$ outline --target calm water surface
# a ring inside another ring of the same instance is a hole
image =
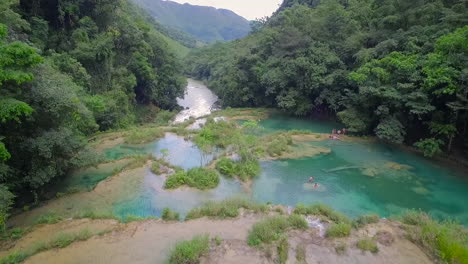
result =
[[[449,217],[457,219],[464,224],[468,224],[468,176],[465,172],[459,171],[387,145],[373,142],[345,142],[325,141],[310,143],[333,150],[330,154],[295,160],[261,161],[262,173],[254,182],[250,191],[246,191],[237,181],[222,179],[219,187],[209,191],[203,191],[184,189],[168,192],[163,190],[163,179],[147,171],[140,188],[131,198],[127,196],[115,202],[112,209],[116,215],[159,216],[164,207],[169,207],[184,214],[190,209],[210,200],[221,200],[234,196],[248,197],[260,202],[268,202],[293,206],[299,203],[325,203],[351,216],[369,213],[377,213],[384,217],[401,213],[405,210],[415,208],[430,212],[437,217]],[[169,149],[168,159],[172,164],[188,169],[208,164],[215,156],[202,153],[192,142],[172,134],[166,134],[166,138],[141,146],[121,145],[106,151],[107,159],[114,160],[132,154],[152,154],[159,157],[162,149]],[[177,121],[183,121],[191,116],[198,117],[209,114],[217,98],[199,82],[189,80],[186,97],[178,103],[189,108],[177,117]],[[269,132],[298,129],[328,134],[333,128],[341,128],[336,123],[305,120],[288,117],[284,115],[275,115],[260,123]],[[318,189],[307,182],[312,175],[319,184]]]

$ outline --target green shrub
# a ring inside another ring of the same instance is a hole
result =
[[[431,218],[428,214],[419,211],[407,211],[402,218],[402,222],[409,225],[408,228],[408,235],[409,239],[423,247],[428,253],[449,264],[468,264],[468,230],[464,227],[452,221],[439,222]]]
[[[164,208],[162,214],[162,219],[166,221],[179,221],[179,213],[171,210],[170,208]]]
[[[288,221],[290,226],[296,229],[306,230],[309,227],[307,222],[303,216],[301,215],[293,215],[295,214],[288,216]]]
[[[353,223],[354,227],[357,228],[361,228],[369,224],[376,223],[378,223],[380,219],[381,218],[377,215],[361,215],[363,216],[359,216]]]
[[[259,161],[257,160],[249,160],[247,161],[242,161],[237,164],[237,172],[238,176],[242,181],[246,181],[250,180],[259,175],[261,171],[261,167]]]
[[[283,216],[278,216],[276,217],[271,217],[257,223],[253,225],[252,229],[249,231],[248,240],[248,244],[251,246],[256,246],[262,243],[270,244],[273,241],[278,240],[285,231],[290,226],[287,218]]]
[[[287,261],[288,257],[289,245],[287,237],[283,236],[279,241],[277,248],[278,255],[280,264],[285,264]]]
[[[267,206],[255,203],[246,199],[239,198],[235,198],[218,202],[214,201],[209,201],[199,208],[195,208],[189,211],[186,217],[186,220],[195,219],[207,216],[208,217],[216,218],[221,219],[238,217],[239,213],[239,209],[242,208],[256,212],[263,212],[267,211]]]
[[[175,174],[168,177],[165,182],[164,188],[167,189],[176,189],[183,185],[189,185],[190,178],[188,178],[187,173],[188,172],[182,171],[177,171]]]
[[[283,132],[279,132],[274,134],[273,134],[263,137],[260,143],[264,150],[269,156],[274,157],[280,156],[285,152],[289,151],[289,148],[293,143],[292,137],[288,134]]]
[[[169,263],[174,264],[192,264],[199,263],[200,257],[209,252],[209,238],[207,234],[203,236],[197,236],[192,239],[193,240],[180,242],[176,244],[175,248],[171,254],[170,253]]]
[[[165,183],[165,189],[175,189],[183,185],[185,185],[202,190],[208,189],[212,189],[218,186],[219,182],[219,176],[216,171],[206,168],[196,168],[188,171],[189,172],[182,171],[178,171],[173,175],[168,177]]]
[[[233,177],[236,175],[237,167],[236,163],[232,160],[228,158],[224,157],[223,156],[216,164],[216,169],[222,174],[229,177]]]
[[[189,182],[189,186],[202,190],[208,189],[212,189],[218,186],[219,182],[219,176],[217,172],[213,170],[205,168],[196,168],[188,171],[187,176],[192,180]]]
[[[307,206],[306,206],[302,204],[298,204],[295,209],[294,212],[295,214],[312,215],[319,215],[327,217],[327,218],[336,223],[346,223],[350,224],[352,221],[346,216],[338,212],[337,212],[330,207],[326,205],[322,204],[315,204]]]
[[[341,223],[334,223],[329,226],[326,231],[327,238],[328,237],[346,237],[350,235],[351,231],[351,225],[347,223],[339,222]]]
[[[63,218],[56,213],[54,212],[48,212],[48,213],[39,217],[35,222],[35,224],[54,224],[59,222],[63,220]]]
[[[369,251],[373,253],[377,253],[379,250],[377,245],[375,241],[371,239],[367,238],[368,239],[363,239],[357,242],[356,246],[362,250],[363,251]]]
[[[5,185],[0,184],[0,235],[5,230],[7,218],[8,218],[8,212],[13,204],[13,200],[14,196],[8,189]]]

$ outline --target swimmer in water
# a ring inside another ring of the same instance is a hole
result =
[[[317,184],[316,182],[314,185],[315,188],[318,188],[319,186],[318,182]]]
[[[313,182],[314,180],[314,178],[312,177],[309,178],[309,183]]]

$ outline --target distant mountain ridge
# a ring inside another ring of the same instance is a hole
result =
[[[217,41],[229,41],[244,37],[250,32],[250,22],[246,19],[229,10],[223,9],[217,9],[213,7],[192,5],[188,4],[180,4],[172,1],[152,0],[132,0],[138,5],[149,13],[162,24],[168,26],[181,30],[205,42],[209,43]]]

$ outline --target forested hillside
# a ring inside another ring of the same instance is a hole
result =
[[[185,81],[178,69],[180,68],[175,55],[167,44],[168,37],[157,31],[140,10],[125,0],[92,1],[88,0],[23,1],[7,0],[0,3],[0,229],[5,219],[5,213],[12,202],[13,194],[20,199],[38,197],[43,186],[66,173],[71,169],[95,163],[97,156],[86,149],[85,136],[100,131],[127,127],[138,121],[136,112],[142,109],[173,109],[176,105],[176,97],[182,94]]]
[[[294,115],[305,116],[321,115],[339,119],[352,133],[364,135],[374,134],[384,140],[418,146],[428,157],[443,151],[450,152],[456,147],[467,155],[468,135],[468,2],[464,0],[423,0],[411,1],[389,0],[285,0],[278,12],[266,21],[258,21],[253,33],[245,39],[225,44],[219,44],[195,51],[186,59],[189,65],[187,72],[197,78],[206,80],[211,88],[221,97],[225,106],[265,106],[276,107]]]
[[[211,7],[186,4],[180,4],[171,1],[151,0],[132,0],[138,5],[149,12],[156,19],[164,25],[176,28],[189,34],[204,42],[209,43],[217,41],[228,41],[244,37],[249,33],[250,29],[249,21],[229,10],[222,9],[218,9]]]

